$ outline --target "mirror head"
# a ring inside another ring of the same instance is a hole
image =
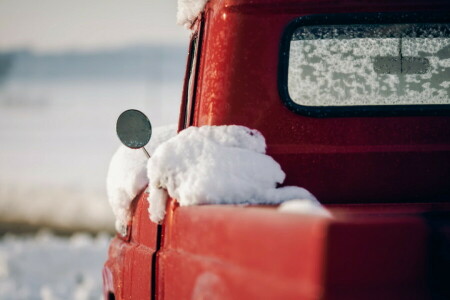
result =
[[[134,109],[129,110],[125,111],[119,116],[116,126],[116,131],[119,138],[122,143],[129,148],[136,149],[144,147],[149,141],[151,137],[152,131],[151,123],[150,122],[146,115],[139,111]]]

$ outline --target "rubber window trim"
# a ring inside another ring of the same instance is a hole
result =
[[[368,106],[306,106],[295,103],[290,97],[287,84],[290,44],[292,36],[297,28],[301,26],[322,25],[342,25],[387,24],[402,24],[411,23],[415,24],[426,23],[450,23],[450,11],[438,12],[393,12],[379,13],[325,14],[309,15],[298,17],[289,23],[282,36],[280,47],[278,78],[278,87],[280,96],[282,101],[291,111],[304,116],[320,118],[333,117],[376,117],[399,116],[446,116],[450,115],[450,105],[446,104],[418,105],[390,105]]]

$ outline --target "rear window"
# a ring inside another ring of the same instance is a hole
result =
[[[372,113],[391,114],[396,112],[415,113],[437,112],[450,104],[450,24],[401,14],[366,14],[358,16],[340,15],[335,17],[336,24],[320,24],[320,20],[327,22],[333,21],[333,16],[311,16],[302,22],[304,18],[296,21],[285,39],[284,73],[281,78],[288,106],[300,112],[321,116],[345,114]],[[343,24],[346,16],[356,23]],[[422,22],[408,22],[415,19]],[[403,23],[390,23],[398,20]]]

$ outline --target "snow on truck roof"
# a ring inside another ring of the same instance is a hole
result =
[[[204,9],[206,4],[209,0],[178,0],[177,20],[177,24],[189,27],[197,17]]]

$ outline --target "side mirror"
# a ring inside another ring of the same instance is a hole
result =
[[[139,111],[134,109],[129,109],[131,110],[124,111],[119,117],[116,124],[116,131],[119,138],[122,143],[126,146],[133,149],[137,149],[142,148],[148,157],[150,157],[148,153],[144,147],[149,141],[151,137],[152,133],[152,129],[151,124],[149,120],[145,114]]]

